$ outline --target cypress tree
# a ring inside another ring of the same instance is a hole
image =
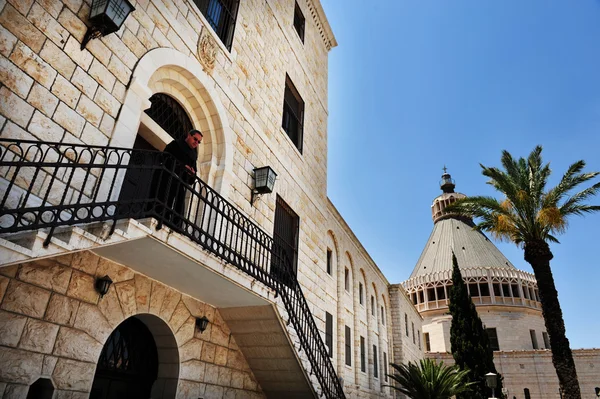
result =
[[[453,266],[453,285],[450,290],[449,299],[449,309],[452,316],[451,331],[451,350],[456,363],[462,369],[470,369],[469,377],[471,381],[476,382],[472,387],[471,392],[457,395],[457,399],[486,399],[491,397],[491,390],[485,386],[485,375],[490,372],[497,373],[493,361],[493,352],[490,346],[489,339],[462,277],[456,257],[453,252],[452,256]],[[498,382],[495,392],[498,398],[502,397],[502,378],[498,375]]]

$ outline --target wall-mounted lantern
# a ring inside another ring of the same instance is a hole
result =
[[[259,195],[272,192],[274,187],[275,182],[277,175],[269,165],[264,167],[256,168],[254,170],[254,189],[252,190],[251,201],[252,205],[257,195]]]
[[[203,331],[204,332],[208,325],[209,321],[207,317],[205,316],[204,316],[200,318],[196,318],[196,323],[195,321],[196,326],[202,335]]]
[[[113,282],[111,278],[107,275],[103,277],[97,278],[95,283],[95,287],[96,289],[99,293],[101,297],[102,297],[108,293],[110,287]]]
[[[92,4],[90,11],[89,21],[90,25],[83,39],[81,46],[82,51],[90,40],[113,33],[119,30],[125,20],[131,12],[135,10],[132,4],[127,0],[92,0]]]

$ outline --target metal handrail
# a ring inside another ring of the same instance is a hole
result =
[[[165,225],[274,290],[281,298],[289,317],[287,324],[292,324],[297,333],[300,344],[321,387],[321,394],[328,398],[344,398],[345,396],[307,302],[285,253],[266,232],[213,189],[196,176],[187,176],[184,169],[167,153],[135,149],[25,140],[0,139],[0,234],[43,229],[48,229],[45,245],[49,244],[54,231],[59,227],[112,220],[111,235],[119,219],[152,217],[158,220],[158,228]],[[137,171],[151,177],[150,187],[138,187],[129,198],[120,197],[120,188],[128,172],[133,173]]]

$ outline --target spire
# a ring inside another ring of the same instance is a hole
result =
[[[454,181],[449,173],[447,173],[447,169],[445,164],[443,168],[444,174],[442,175],[442,179],[440,183],[440,187],[444,193],[453,193],[454,191],[455,186]]]

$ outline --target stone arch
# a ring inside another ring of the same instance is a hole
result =
[[[195,127],[200,129],[204,135],[202,148],[199,152],[199,171],[202,178],[212,187],[222,195],[226,197],[231,185],[233,173],[233,151],[232,132],[227,119],[227,112],[219,99],[214,80],[206,74],[197,60],[176,50],[167,48],[160,48],[149,51],[141,58],[133,72],[121,111],[115,125],[110,145],[129,148],[133,146],[144,110],[150,107],[149,99],[153,93],[165,93],[175,98],[186,110],[190,116]]]
[[[110,335],[119,326],[126,321],[134,318],[140,321],[147,327],[153,338],[156,346],[158,358],[158,370],[157,377],[152,386],[151,397],[169,399],[176,397],[179,375],[179,367],[180,363],[178,345],[173,331],[167,321],[163,320],[160,316],[148,313],[141,313],[124,318],[104,339],[103,348]],[[101,350],[95,358],[100,359]]]

